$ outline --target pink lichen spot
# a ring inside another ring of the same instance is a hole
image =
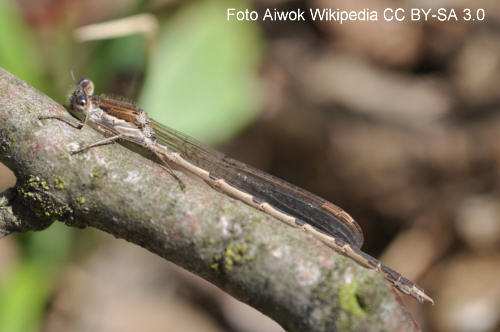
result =
[[[41,145],[39,142],[32,148],[32,153],[34,154],[38,153],[39,149],[40,151]]]
[[[335,260],[331,258],[333,257],[330,255],[323,255],[320,259],[320,263],[323,268],[333,268],[335,265]]]

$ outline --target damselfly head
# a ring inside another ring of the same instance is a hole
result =
[[[94,84],[90,79],[84,78],[78,82],[75,89],[71,95],[69,102],[70,104],[70,108],[77,113],[83,115],[87,115],[91,107],[91,101],[89,97],[93,94],[94,90]]]

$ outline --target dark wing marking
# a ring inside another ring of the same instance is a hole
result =
[[[97,96],[92,96],[91,98],[93,103],[107,113],[111,115],[124,120],[132,123],[136,123],[138,116],[144,111],[132,104],[115,100],[104,98]]]

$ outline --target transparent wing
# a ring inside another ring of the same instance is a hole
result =
[[[360,248],[363,242],[363,235],[360,227],[347,213],[335,205],[311,193],[278,178],[228,157],[221,153],[205,146],[184,134],[162,125],[152,119],[150,124],[155,131],[155,137],[158,143],[165,145],[178,152],[186,159],[192,163],[208,171],[215,176],[223,179],[233,186],[254,196],[256,200],[266,202],[274,207],[311,225],[322,232],[340,239],[354,247]]]

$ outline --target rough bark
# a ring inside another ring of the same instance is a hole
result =
[[[203,183],[178,173],[187,187],[183,192],[176,182],[158,165],[118,144],[94,148],[78,155],[70,155],[70,151],[83,144],[96,141],[103,137],[88,127],[78,130],[56,120],[37,120],[40,115],[57,114],[70,116],[63,107],[27,84],[0,68],[0,160],[13,170],[17,177],[16,187],[3,195],[0,201],[0,237],[11,232],[43,229],[56,220],[78,227],[94,227],[141,246],[169,260],[206,279],[272,318],[289,331],[409,331],[419,329],[397,295],[379,274],[363,268],[336,253],[308,235],[284,225],[273,218],[213,190]]]

